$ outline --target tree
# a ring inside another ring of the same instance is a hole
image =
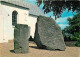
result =
[[[37,2],[38,7],[39,6],[43,3],[44,4],[43,9],[45,14],[46,13],[53,12],[54,17],[55,15],[55,19],[56,19],[62,15],[60,14],[64,13],[62,12],[65,11],[67,8],[69,12],[71,9],[74,13],[74,11],[79,11],[80,9],[80,1],[79,3],[80,0],[73,0],[75,1],[71,0],[36,0]]]
[[[73,35],[75,35],[76,33],[80,33],[80,12],[78,13],[77,14],[72,17],[74,18],[68,18],[68,20],[69,26],[68,26],[63,30],[66,30],[64,31]],[[77,34],[78,35],[79,38],[79,35]]]
[[[74,18],[68,18],[69,26],[68,26],[62,31],[65,33],[71,34],[72,35],[71,38],[73,40],[77,40],[76,45],[77,46],[79,46],[80,48],[80,12],[78,13],[77,14],[72,17]]]

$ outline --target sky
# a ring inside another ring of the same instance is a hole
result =
[[[70,26],[68,24],[67,18],[69,17],[72,18],[74,14],[75,16],[76,12],[72,12],[72,10],[68,12],[67,8],[62,14],[61,17],[56,20],[55,20],[57,24],[61,27],[62,31],[65,27],[66,29],[66,26]],[[32,4],[37,5],[36,2],[36,0],[24,0],[27,2]],[[55,19],[52,12],[51,12],[47,14],[45,14],[45,16],[50,17],[50,16],[54,19]],[[43,8],[42,10],[43,5],[43,4],[39,6],[41,7],[39,7],[44,14]]]

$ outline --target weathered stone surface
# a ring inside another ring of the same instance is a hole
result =
[[[65,50],[66,46],[65,48],[65,45],[63,37],[62,32],[60,28],[52,18],[45,17],[41,16],[39,16],[37,20],[36,28],[34,40],[38,47],[38,48],[52,50],[58,50],[56,49],[61,50]]]
[[[27,53],[29,50],[29,44],[28,39],[30,36],[30,30],[28,26],[26,25],[18,24],[15,26],[14,33],[14,52],[17,53]]]

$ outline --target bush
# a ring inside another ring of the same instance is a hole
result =
[[[80,47],[80,38],[78,38],[76,44],[77,47]]]
[[[71,36],[71,40],[73,41],[77,41],[77,37],[73,36]]]
[[[79,37],[71,36],[65,36],[64,39],[64,41],[77,41],[77,38]]]
[[[71,41],[71,38],[66,36],[64,37],[64,41]]]

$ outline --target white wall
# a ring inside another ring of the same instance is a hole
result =
[[[0,1],[0,43],[2,43],[4,39],[3,38],[3,18],[2,13],[2,9],[1,6],[2,8],[1,3]]]
[[[37,21],[37,17],[29,16],[29,19],[27,19],[27,23],[30,27],[31,29],[30,30],[30,34],[32,37],[33,38],[34,38],[35,28],[36,23]]]
[[[1,42],[8,42],[8,40],[13,40],[14,39],[14,26],[12,26],[12,13],[15,10],[18,12],[18,18],[17,18],[17,22],[18,24],[26,24],[26,25],[29,25],[31,27],[31,33],[30,34],[34,38],[34,32],[35,32],[35,24],[37,22],[37,17],[29,16],[29,11],[27,9],[23,9],[24,8],[17,7],[10,4],[4,3],[2,4],[2,7],[0,3],[0,14],[1,14],[1,12],[3,12],[3,15],[0,15],[0,44]],[[4,38],[4,41],[3,41]],[[2,11],[1,10],[2,9]],[[1,17],[1,16],[3,16]],[[2,22],[2,21],[4,21]],[[3,25],[3,24],[5,24]],[[3,18],[2,18],[3,17]],[[4,27],[3,27],[4,26]]]

